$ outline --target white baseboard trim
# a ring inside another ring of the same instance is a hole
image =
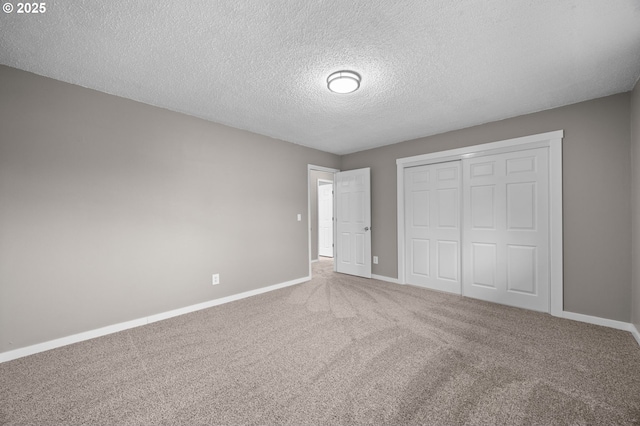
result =
[[[578,321],[607,327],[631,332],[635,327],[630,323],[598,317],[566,311],[563,311],[561,317],[564,318]]]
[[[380,275],[372,274],[372,279],[374,279],[388,282],[396,284],[400,284],[399,280],[396,278],[392,278]]]
[[[636,341],[637,341],[638,345],[640,345],[640,333],[635,325],[631,324],[631,328],[632,328],[631,332]]]
[[[52,340],[37,344],[0,353],[0,363],[9,361],[68,345],[133,328],[147,324],[147,318],[139,318],[139,319],[123,322],[76,334]]]
[[[181,315],[243,299],[249,297],[276,290],[308,281],[312,278],[308,276],[289,281],[217,299],[157,314],[100,328],[60,338],[37,344],[0,353],[0,363],[5,362],[68,345],[122,331]]]

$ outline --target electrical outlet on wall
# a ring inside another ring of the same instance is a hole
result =
[[[373,262],[374,264],[378,264],[378,256],[373,256]]]
[[[220,283],[220,279],[219,274],[213,274],[212,277],[212,285],[216,285]]]

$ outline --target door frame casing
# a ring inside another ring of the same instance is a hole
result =
[[[562,186],[562,140],[564,136],[564,129],[545,133],[443,151],[397,159],[397,206],[398,280],[399,284],[406,284],[405,273],[405,225],[404,174],[405,168],[500,153],[511,152],[540,147],[549,147],[549,230],[550,276],[549,301],[550,313],[555,316],[563,316],[563,251]]]

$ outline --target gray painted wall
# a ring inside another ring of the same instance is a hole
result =
[[[393,278],[397,277],[396,159],[411,156],[563,129],[565,133],[563,149],[564,259],[564,308],[568,311],[628,322],[630,321],[631,273],[631,223],[630,94],[626,93],[437,135],[342,156],[342,171],[371,166],[372,206],[372,255],[379,255],[379,265],[373,265],[373,273]]]
[[[373,251],[381,260],[372,273],[397,278],[396,191],[395,159],[560,129],[564,129],[565,310],[623,321],[632,320],[640,328],[640,275],[635,261],[632,289],[631,224],[631,187],[634,194],[634,249],[640,242],[640,177],[635,172],[632,180],[630,153],[635,167],[640,163],[640,89],[622,94],[340,157],[12,69],[0,65],[0,353],[9,350],[306,276],[308,272],[307,231],[307,163],[346,170],[371,166]],[[210,283],[212,272],[220,273],[222,284],[213,288]],[[270,185],[256,185],[257,176]]]
[[[631,150],[632,172],[632,182],[631,187],[633,192],[632,197],[632,237],[633,241],[632,258],[632,321],[638,331],[640,331],[640,80],[636,85],[631,96]]]
[[[309,264],[307,222],[307,163],[339,169],[340,157],[5,67],[0,65],[0,353],[65,336],[307,276]],[[220,273],[221,285],[211,286],[211,273]]]
[[[317,191],[318,181],[319,179],[333,181],[334,179],[334,174],[311,169],[309,182],[310,200],[310,213],[311,221],[310,219],[311,239],[311,260],[318,260],[318,212]]]

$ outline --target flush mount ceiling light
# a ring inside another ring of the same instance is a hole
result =
[[[327,79],[327,84],[330,91],[337,93],[344,94],[353,92],[359,88],[361,79],[361,76],[357,73],[353,71],[345,71],[332,72]]]

